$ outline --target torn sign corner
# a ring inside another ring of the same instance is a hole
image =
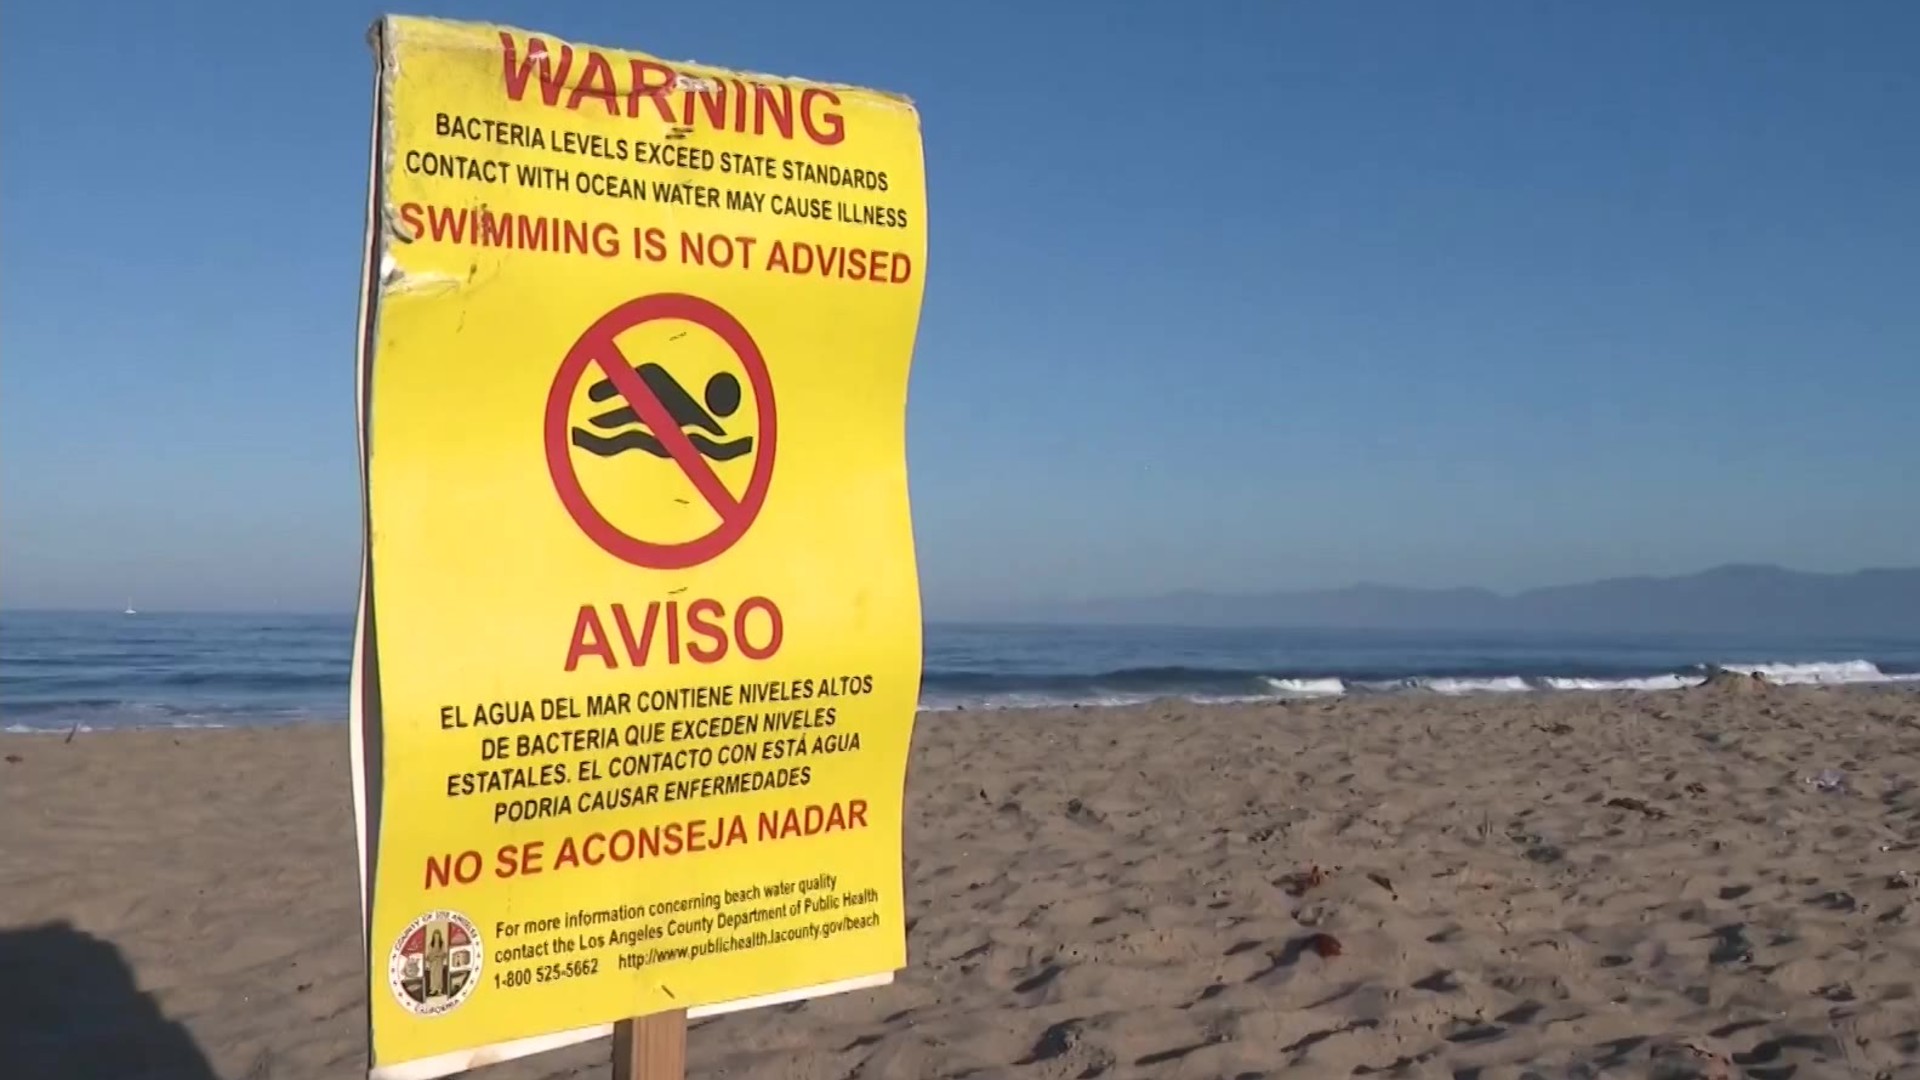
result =
[[[382,293],[392,295],[421,295],[449,291],[461,285],[463,280],[460,276],[439,271],[411,272],[405,269],[391,253],[382,254],[380,265],[380,284]]]

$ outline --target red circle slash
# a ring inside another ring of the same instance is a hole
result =
[[[745,534],[765,502],[771,479],[776,441],[776,417],[771,381],[763,355],[747,330],[730,314],[712,302],[686,294],[665,293],[636,298],[613,309],[588,328],[565,355],[549,391],[544,419],[544,443],[549,472],[561,502],[584,533],[607,552],[637,566],[664,570],[683,569],[709,561],[727,550]],[[613,525],[587,497],[574,465],[568,431],[572,398],[582,378],[597,366],[720,518],[720,524],[706,535],[677,544],[642,540]],[[660,319],[675,319],[699,324],[723,340],[740,360],[753,391],[758,419],[753,468],[745,491],[737,501],[616,345],[616,336],[634,327]]]

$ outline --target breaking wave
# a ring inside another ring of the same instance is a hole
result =
[[[1541,680],[1545,689],[1560,691],[1668,691],[1698,685],[1705,679],[1703,673],[1698,675],[1664,674],[1616,679],[1602,679],[1571,677],[1548,677]]]
[[[1262,677],[1276,695],[1283,697],[1317,697],[1338,696],[1347,692],[1345,681],[1337,677],[1315,678],[1282,678]]]
[[[1764,677],[1775,684],[1818,686],[1920,682],[1920,672],[1890,671],[1867,658],[1826,662],[1754,662],[1693,665],[1682,670],[1592,673],[1462,671],[1426,672],[1354,671],[1334,673],[1268,672],[1197,667],[1126,668],[1107,672],[1072,675],[998,675],[985,672],[926,670],[920,702],[923,710],[1122,706],[1176,698],[1203,704],[1321,699],[1370,694],[1428,694],[1455,696],[1484,694],[1669,692],[1702,684],[1711,666]]]
[[[1728,670],[1760,675],[1775,683],[1802,685],[1863,684],[1920,680],[1920,674],[1884,672],[1876,663],[1862,659],[1830,663],[1731,663],[1720,665]]]
[[[143,701],[108,699],[78,699],[9,708],[0,733],[16,734],[127,729],[201,729],[311,722],[345,721],[347,711],[344,704],[336,708],[274,706],[251,702],[228,705],[202,704],[187,706]]]

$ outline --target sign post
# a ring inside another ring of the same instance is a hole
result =
[[[917,112],[904,99],[870,90],[693,65],[491,25],[388,16],[372,31],[378,66],[357,380],[366,537],[350,726],[368,974],[370,1074],[376,1080],[420,1080],[612,1034],[616,1077],[680,1077],[687,1019],[884,985],[906,961],[901,846],[905,769],[919,689],[921,624],[905,465],[905,402],[926,258],[925,187]]]
[[[613,1080],[678,1080],[685,1075],[686,1016],[683,1010],[620,1021],[615,1026],[613,1040]]]

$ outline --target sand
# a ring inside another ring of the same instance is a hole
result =
[[[697,1022],[689,1038],[693,1077],[1220,1077],[1294,1075],[1920,1077],[1920,694],[1906,691],[1727,687],[1665,693],[1372,698],[1281,705],[944,714],[921,717],[909,786],[910,967],[892,988]],[[344,730],[313,728],[0,737],[0,1076],[230,1078],[350,1077],[363,1067],[362,990]],[[482,1071],[490,1079],[605,1075],[608,1047],[602,1042]],[[1835,791],[1807,781],[1825,768],[1843,775]]]

